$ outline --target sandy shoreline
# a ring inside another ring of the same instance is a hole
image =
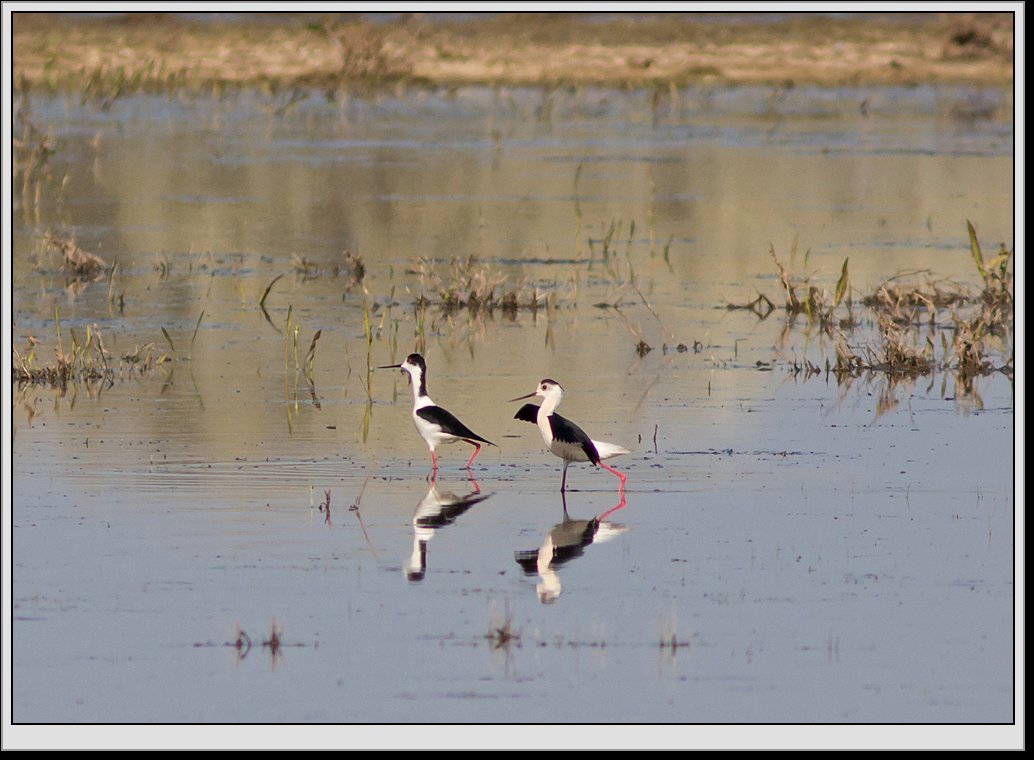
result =
[[[231,20],[193,20],[165,14],[136,13],[102,19],[71,18],[57,14],[17,13],[12,15],[13,75],[16,90],[76,91],[101,95],[136,90],[174,90],[234,86],[307,86],[334,87],[401,82],[439,86],[479,84],[555,86],[674,86],[751,84],[836,86],[946,84],[1009,86],[1013,83],[1013,15],[1008,13],[925,14],[860,14],[836,17],[814,14],[606,14],[500,14],[467,16],[414,14],[379,21],[338,14],[240,14]]]

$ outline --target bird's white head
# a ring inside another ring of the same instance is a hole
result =
[[[540,381],[534,392],[512,399],[512,401],[520,400],[537,396],[544,398],[543,408],[548,408],[550,411],[558,406],[563,396],[564,389],[557,381],[547,378]]]
[[[426,376],[427,372],[426,363],[421,354],[417,353],[411,353],[401,364],[391,365],[386,365],[378,368],[393,368],[400,369],[406,373],[418,396],[427,396],[426,383]]]
[[[534,395],[548,399],[555,398],[559,400],[563,395],[564,391],[563,387],[556,381],[548,378],[540,381]]]

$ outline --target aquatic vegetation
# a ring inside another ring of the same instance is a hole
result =
[[[982,332],[1002,338],[1009,330],[1013,322],[1014,309],[1013,286],[1014,277],[1013,266],[1013,253],[1002,244],[998,252],[992,260],[985,263],[976,233],[971,223],[967,221],[972,256],[985,285],[980,295],[981,308],[978,327]]]
[[[507,604],[505,613],[500,613],[493,604],[489,629],[484,638],[489,640],[493,649],[507,649],[515,645],[519,647],[521,638],[519,632],[513,628],[511,615]]]
[[[304,255],[292,254],[292,267],[296,276],[303,282],[316,279],[326,275],[333,277],[345,276],[348,280],[347,288],[361,286],[364,280],[366,272],[366,267],[361,255],[345,249],[342,253],[342,261],[333,261],[326,265],[313,261]]]
[[[103,383],[106,387],[113,385],[115,380],[149,372],[169,361],[169,355],[156,349],[154,343],[138,345],[131,351],[123,353],[116,361],[109,350],[105,346],[101,330],[97,325],[87,326],[84,339],[80,339],[74,329],[70,329],[71,349],[68,353],[64,351],[59,318],[55,310],[56,335],[55,358],[52,363],[46,363],[39,358],[40,341],[31,335],[27,339],[27,344],[21,352],[12,344],[12,381],[18,385],[47,385],[64,389],[71,384]]]
[[[52,172],[51,158],[57,153],[51,133],[33,119],[30,100],[27,94],[19,98],[14,111],[14,128],[12,132],[12,188],[19,188],[18,198],[21,203],[25,220],[38,222],[44,186],[53,186],[56,180]],[[65,186],[67,175],[62,178],[61,187]],[[21,126],[21,135],[17,134],[17,127]]]
[[[620,219],[611,219],[609,224],[599,227],[606,230],[599,238],[588,237],[589,255],[586,267],[591,274],[597,267],[597,247],[599,247],[599,261],[605,271],[605,278],[598,274],[594,275],[595,279],[617,289],[616,297],[593,304],[595,308],[609,310],[619,317],[625,327],[637,339],[633,350],[641,359],[655,348],[644,338],[642,328],[631,321],[622,309],[622,302],[626,294],[633,292],[652,317],[656,320],[666,338],[677,340],[640,288],[633,253],[633,247],[641,247],[642,241],[636,239],[636,223],[634,218],[629,221],[627,237],[623,232],[624,222]],[[649,234],[646,242],[650,258],[656,256],[652,203],[648,215]],[[662,251],[664,261],[671,272],[670,249],[674,236],[670,236]],[[620,246],[614,239],[624,240],[624,253],[620,253]],[[576,195],[576,216],[579,221],[580,234],[580,212],[577,207]],[[623,260],[625,267],[624,275],[619,266]],[[576,171],[576,194],[577,190],[577,175]]]
[[[274,666],[283,655],[282,648],[287,647],[302,647],[306,645],[299,643],[286,643],[283,638],[283,630],[273,618],[271,623],[270,632],[259,644],[261,648],[269,653],[271,661]],[[249,634],[237,624],[235,628],[235,635],[232,641],[219,644],[214,644],[210,642],[202,643],[196,643],[194,647],[221,646],[233,649],[238,662],[242,662],[248,655],[254,646],[254,642]]]
[[[202,310],[197,319],[189,344],[188,351],[192,349],[197,337],[201,322],[204,317],[204,310]],[[163,325],[160,329],[173,354],[178,353],[170,335]],[[188,360],[190,359],[190,354],[188,353],[181,358]]]
[[[770,253],[778,269],[785,296],[785,311],[790,322],[803,313],[810,324],[817,324],[823,331],[830,333],[835,325],[834,312],[843,300],[848,291],[848,259],[843,262],[842,269],[833,294],[811,283],[811,277],[792,276],[777,257],[773,246],[770,246]],[[797,239],[795,239],[791,251],[791,260],[795,257],[797,248]],[[798,288],[805,291],[804,295],[798,294]],[[848,326],[850,322],[846,324],[842,320],[839,326]],[[768,300],[769,305],[774,305]]]
[[[314,279],[320,276],[321,270],[319,266],[305,257],[297,254],[292,254],[292,266],[296,275],[303,281],[307,280]]]
[[[936,366],[932,342],[928,340],[920,345],[911,340],[910,332],[884,314],[877,314],[876,319],[879,339],[876,346],[866,345],[858,352],[853,351],[842,338],[836,343],[836,364],[832,370],[838,374],[865,371],[912,375],[921,375],[933,370]]]
[[[322,329],[317,329],[311,340],[303,363],[299,356],[299,340],[301,327],[293,318],[293,305],[289,305],[283,333],[284,339],[284,397],[288,428],[293,429],[293,418],[300,406],[299,382],[303,377],[307,386],[311,402],[316,409],[322,408],[315,386],[314,371],[315,355],[317,342],[322,334]],[[291,357],[293,353],[293,374],[291,370]]]
[[[691,644],[687,641],[679,640],[675,631],[664,632],[661,636],[658,642],[658,647],[662,650],[667,650],[673,653],[680,648],[688,648]]]
[[[313,382],[313,378],[316,344],[322,334],[322,329],[317,329],[311,341],[304,363],[304,371],[306,378],[311,385]]]
[[[103,278],[108,268],[107,263],[100,257],[81,248],[76,242],[74,238],[60,238],[46,231],[41,237],[35,255],[36,270],[47,271],[44,259],[55,250],[61,254],[62,269],[68,280],[95,281]]]
[[[418,310],[430,305],[435,306],[445,316],[464,310],[472,315],[491,314],[498,310],[513,318],[520,310],[528,310],[534,313],[545,307],[546,295],[536,287],[523,282],[513,282],[509,276],[484,264],[474,254],[464,258],[454,258],[445,263],[425,257],[420,258],[409,272],[417,276],[420,288],[416,303]]]
[[[915,322],[921,313],[934,314],[936,310],[973,301],[973,294],[963,285],[929,280],[925,283],[902,281],[905,275],[896,275],[860,299],[861,303],[872,310],[886,313],[897,321],[904,323]]]
[[[270,317],[265,307],[265,303],[273,287],[284,275],[281,273],[272,279],[267,285],[263,292],[258,304],[260,309],[262,310],[267,320],[272,324]]]
[[[856,300],[864,313],[854,314],[850,298],[845,299],[847,314],[833,312],[841,296],[825,302],[822,295],[812,299],[812,309],[791,296],[804,280],[794,281],[781,269],[781,277],[787,297],[787,320],[783,333],[788,336],[797,314],[806,313],[809,327],[817,324],[832,341],[832,357],[827,357],[822,367],[806,357],[793,359],[787,367],[794,376],[806,378],[818,375],[832,376],[846,390],[859,378],[877,382],[877,416],[897,406],[896,388],[924,377],[932,384],[938,374],[955,379],[954,393],[942,388],[941,396],[979,408],[983,405],[974,380],[999,372],[1012,380],[1014,372],[1013,325],[1013,252],[1003,244],[989,262],[985,261],[973,225],[967,221],[971,253],[983,284],[983,289],[941,280],[917,280],[915,273],[896,275]],[[838,283],[837,294],[849,292],[849,286],[845,283],[843,289]],[[824,292],[809,283],[809,294]],[[846,260],[840,282],[847,276]],[[770,314],[755,311],[762,320]]]
[[[844,261],[841,274],[832,293],[811,282],[811,278],[792,274],[773,253],[784,295],[785,336],[802,315],[808,327],[816,327],[833,341],[834,360],[826,359],[824,369],[805,357],[789,364],[792,374],[806,376],[832,372],[839,381],[865,373],[883,373],[912,378],[940,371],[954,371],[963,388],[972,388],[972,378],[998,371],[1012,377],[1014,356],[1011,341],[1013,318],[1013,253],[1003,245],[990,261],[985,261],[973,225],[967,220],[971,254],[985,287],[981,290],[945,281],[916,282],[907,275],[896,275],[856,300],[866,312],[859,315],[848,278],[848,260]],[[728,309],[750,309],[762,320],[778,309],[773,301],[761,294],[747,304],[727,304]],[[856,335],[863,326],[872,330],[859,341]],[[796,252],[796,240],[790,256]]]
[[[272,658],[275,660],[280,654],[282,630],[273,619],[269,636],[261,642],[263,647],[268,647]]]
[[[614,284],[625,283],[635,284],[637,280],[632,253],[636,230],[636,223],[634,219],[629,221],[627,237],[623,234],[624,222],[620,219],[612,219],[601,237],[587,239],[590,253],[588,267],[591,272],[595,268],[597,257],[597,247],[599,247],[599,259]],[[620,241],[624,243],[623,259],[628,271],[623,277],[618,267],[621,262],[620,250],[621,246]],[[670,239],[664,250],[665,261],[670,264],[669,257]],[[654,255],[651,233],[650,255]]]
[[[514,643],[519,643],[521,637],[511,627],[508,620],[502,625],[494,627],[486,634],[486,638],[490,640],[494,648],[503,648],[508,647]]]

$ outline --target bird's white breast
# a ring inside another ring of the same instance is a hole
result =
[[[540,411],[537,416],[536,421],[546,447],[552,449],[554,441],[551,425],[547,415]]]
[[[445,443],[451,443],[460,439],[456,436],[443,431],[438,425],[419,416],[414,408],[412,416],[417,431],[430,446],[435,446]]]

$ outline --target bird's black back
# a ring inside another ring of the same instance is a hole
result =
[[[552,413],[548,418],[554,439],[563,443],[577,444],[581,446],[592,464],[599,465],[600,457],[596,448],[590,437],[576,424],[556,413]],[[537,416],[540,406],[531,403],[527,403],[521,407],[515,415],[515,419],[533,423],[537,423]]]
[[[439,426],[444,430],[460,438],[473,440],[495,446],[496,444],[478,435],[472,431],[450,412],[439,406],[433,405],[419,408],[415,412],[421,418]]]

